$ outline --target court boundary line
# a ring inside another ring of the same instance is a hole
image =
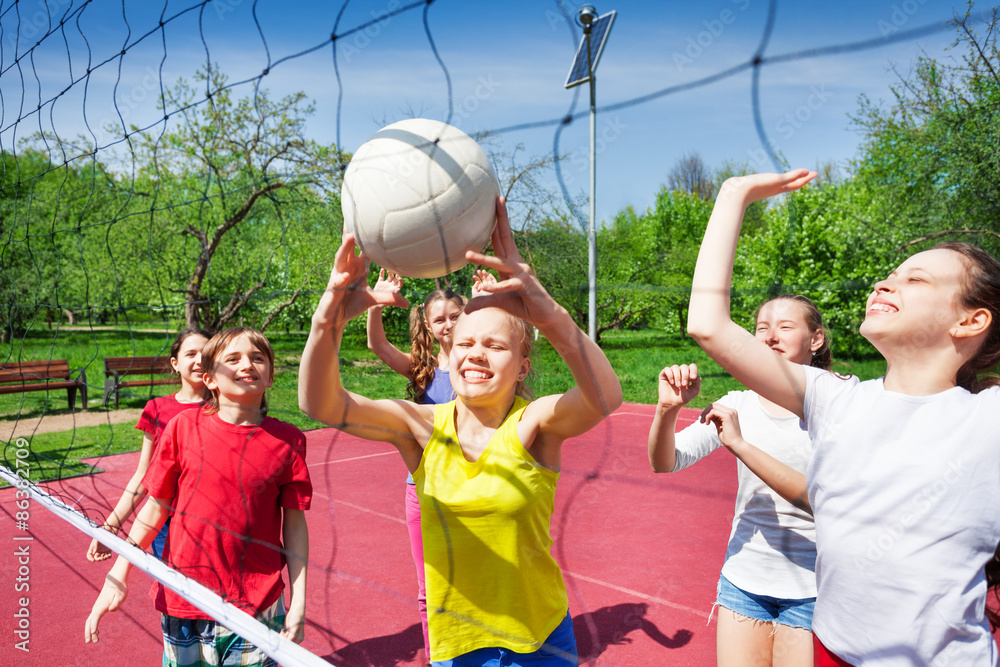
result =
[[[704,612],[684,605],[653,596],[648,595],[634,590],[619,586],[594,578],[574,573],[567,570],[563,570],[564,574],[571,577],[608,588],[613,590],[631,595],[661,605],[674,608],[688,612],[698,616],[704,616]]]

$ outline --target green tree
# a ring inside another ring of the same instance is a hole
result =
[[[996,253],[1000,248],[1000,71],[1000,52],[997,45],[998,9],[977,13],[970,1],[967,14],[956,21],[957,37],[952,49],[963,49],[957,63],[939,62],[926,56],[919,58],[912,72],[893,87],[892,105],[879,105],[863,97],[855,121],[866,137],[855,166],[855,177],[862,183],[873,206],[862,221],[878,239],[906,248],[934,240],[965,239]]]
[[[44,150],[28,147],[18,153],[3,153],[0,157],[0,218],[3,222],[3,237],[0,241],[0,298],[4,311],[1,339],[5,340],[41,322],[51,323],[67,316],[72,324],[77,313],[88,313],[92,302],[88,299],[100,283],[94,271],[88,272],[85,258],[88,233],[116,208],[117,194],[113,179],[96,161],[68,161],[64,158],[54,159]]]

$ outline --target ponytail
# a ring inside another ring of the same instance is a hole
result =
[[[434,353],[435,340],[426,322],[425,311],[425,305],[421,304],[412,308],[410,312],[410,328],[411,342],[410,365],[410,375],[412,379],[407,388],[407,397],[417,403],[422,403],[437,367],[437,362]]]
[[[427,323],[427,311],[431,304],[440,300],[451,300],[462,310],[465,305],[465,298],[449,289],[437,289],[427,295],[423,303],[411,309],[409,322],[411,339],[410,368],[411,381],[407,388],[407,397],[417,403],[423,403],[428,388],[433,380],[435,372],[438,366],[435,351],[436,341]]]

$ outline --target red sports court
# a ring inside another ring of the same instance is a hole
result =
[[[591,432],[566,442],[552,525],[556,558],[564,569],[582,664],[629,667],[655,665],[711,665],[715,663],[715,625],[708,622],[731,523],[736,486],[735,458],[719,450],[698,465],[675,475],[653,475],[646,460],[646,440],[654,406],[626,404]],[[404,518],[405,467],[393,447],[322,429],[308,432],[308,456],[315,494],[308,516],[311,543],[306,648],[337,666],[425,665],[415,595],[416,583]],[[148,597],[150,577],[135,570],[124,609],[103,619],[100,645],[83,644],[83,625],[111,562],[89,563],[84,556],[90,539],[33,502],[30,514],[30,637],[27,654],[12,647],[17,596],[11,584],[1,603],[4,665],[107,665],[126,661],[136,665],[159,664],[161,652],[159,617]],[[66,502],[85,507],[93,518],[108,511],[136,467],[137,452],[92,460],[104,473],[49,484],[46,488]],[[16,529],[13,489],[0,492],[8,547],[0,562],[0,577],[13,583],[19,567],[14,551]],[[686,409],[681,427],[697,417],[697,411]]]

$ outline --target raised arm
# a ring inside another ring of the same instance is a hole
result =
[[[752,390],[802,417],[806,378],[802,367],[786,360],[761,343],[731,319],[730,296],[734,259],[744,212],[749,203],[801,188],[816,176],[815,172],[802,169],[779,174],[758,174],[727,179],[720,190],[699,252],[692,284],[688,320],[688,332],[709,355],[738,380]]]
[[[99,624],[103,616],[110,611],[116,611],[126,599],[128,592],[127,581],[133,565],[126,559],[120,555],[106,577],[104,585],[85,624],[85,642],[97,643],[99,639]],[[150,498],[139,512],[127,538],[141,549],[146,549],[153,540],[167,518],[172,499],[168,498],[160,499]]]
[[[400,448],[409,467],[414,470],[419,460],[419,450],[414,450],[414,432],[429,414],[432,423],[433,416],[427,407],[400,400],[372,400],[347,391],[341,383],[339,352],[344,329],[349,320],[375,305],[407,306],[401,294],[388,292],[373,292],[366,284],[368,262],[364,255],[355,255],[355,243],[352,234],[346,234],[336,256],[329,283],[316,309],[300,364],[298,391],[300,409],[308,416],[340,430],[368,439],[389,442]]]
[[[374,306],[368,309],[366,326],[368,348],[384,363],[397,373],[411,380],[410,357],[389,342],[385,333],[382,317],[382,306]],[[390,271],[387,276],[384,269],[380,269],[378,280],[373,289],[374,293],[380,292],[399,293],[402,286],[402,278]]]
[[[518,251],[510,227],[503,197],[497,202],[497,223],[492,240],[495,257],[469,251],[466,256],[469,260],[497,271],[500,277],[498,282],[480,281],[476,285],[479,293],[466,307],[467,313],[485,307],[500,307],[534,325],[556,350],[572,373],[576,386],[563,395],[546,397],[533,402],[531,410],[545,413],[539,421],[540,430],[557,439],[565,439],[587,431],[616,409],[622,402],[621,383],[603,352],[574,322],[568,312],[547,293]]]
[[[788,502],[811,515],[812,509],[808,497],[806,479],[805,475],[785,464],[743,439],[736,410],[720,404],[714,404],[701,413],[702,422],[715,424],[721,442],[759,478],[780,496]]]
[[[673,472],[676,467],[676,424],[681,408],[692,400],[700,391],[701,379],[698,375],[696,365],[676,365],[664,368],[659,374],[658,389],[658,403],[650,429],[648,439],[648,456],[652,470],[658,473]]]

